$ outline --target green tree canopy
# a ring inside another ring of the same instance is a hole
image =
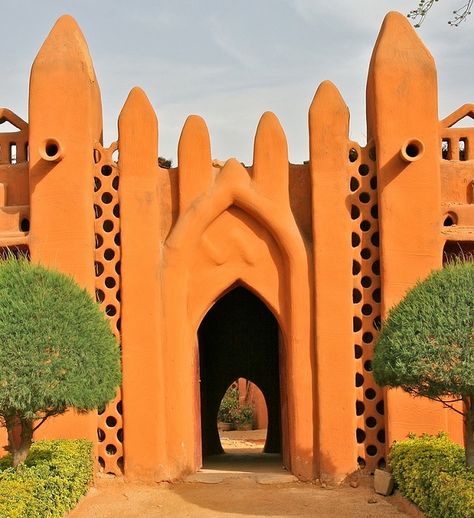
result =
[[[464,409],[466,445],[466,456],[469,465],[474,466],[474,266],[472,262],[456,261],[443,269],[432,273],[426,280],[417,284],[389,314],[383,326],[375,348],[373,363],[374,376],[377,383],[382,386],[399,387],[416,396],[423,396],[440,401],[451,409],[462,412],[452,404],[458,401],[464,401]]]
[[[0,262],[0,417],[7,428],[14,466],[23,461],[27,454],[32,440],[32,432],[50,416],[61,414],[71,407],[81,411],[88,411],[103,406],[114,397],[121,378],[120,351],[106,318],[87,291],[79,287],[72,278],[41,266],[32,264],[23,258],[10,257]],[[15,440],[15,428],[20,430],[21,441]]]

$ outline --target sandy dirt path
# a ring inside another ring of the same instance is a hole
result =
[[[271,458],[267,468],[248,469],[250,460],[245,465],[230,454],[219,456],[230,461],[209,464],[201,477],[205,482],[162,483],[149,485],[125,483],[121,478],[99,477],[95,486],[68,518],[132,518],[177,517],[181,518],[256,517],[399,518],[409,516],[392,505],[389,499],[374,494],[371,477],[360,477],[357,488],[347,485],[334,489],[324,489],[318,484],[296,482]],[[245,454],[258,452],[262,445],[262,440],[258,433],[244,435],[234,432],[223,438],[222,442],[226,452],[236,452],[246,459]]]

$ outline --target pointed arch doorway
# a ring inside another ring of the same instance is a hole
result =
[[[281,332],[276,318],[263,301],[249,290],[241,286],[236,286],[227,291],[211,308],[202,321],[198,331],[200,380],[201,436],[202,454],[205,462],[206,456],[223,453],[217,426],[217,415],[221,401],[228,387],[238,378],[245,378],[258,386],[264,395],[268,414],[268,427],[264,449],[265,453],[282,453],[282,421],[285,417],[282,411],[282,400],[281,387],[285,385],[281,375]]]

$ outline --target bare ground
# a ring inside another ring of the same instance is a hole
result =
[[[273,517],[370,518],[398,518],[411,516],[391,505],[390,500],[375,494],[372,488],[372,477],[359,477],[357,487],[346,485],[333,489],[322,489],[319,484],[295,482],[292,476],[282,470],[276,456],[263,457],[254,453],[262,449],[263,440],[258,431],[248,432],[226,432],[222,441],[224,449],[230,453],[210,460],[198,477],[190,477],[191,482],[153,484],[149,485],[125,483],[121,478],[99,477],[95,486],[68,518],[111,518],[196,517],[209,518],[241,516],[250,518],[269,516]]]

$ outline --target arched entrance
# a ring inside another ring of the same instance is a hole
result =
[[[268,430],[264,449],[264,453],[281,453],[282,447],[280,376],[280,332],[277,320],[265,304],[255,295],[243,287],[237,287],[228,292],[217,301],[205,316],[198,330],[200,378],[202,456],[223,453],[217,427],[217,415],[220,403],[229,385],[238,378],[245,378],[251,381],[261,389],[265,398],[268,414]]]

